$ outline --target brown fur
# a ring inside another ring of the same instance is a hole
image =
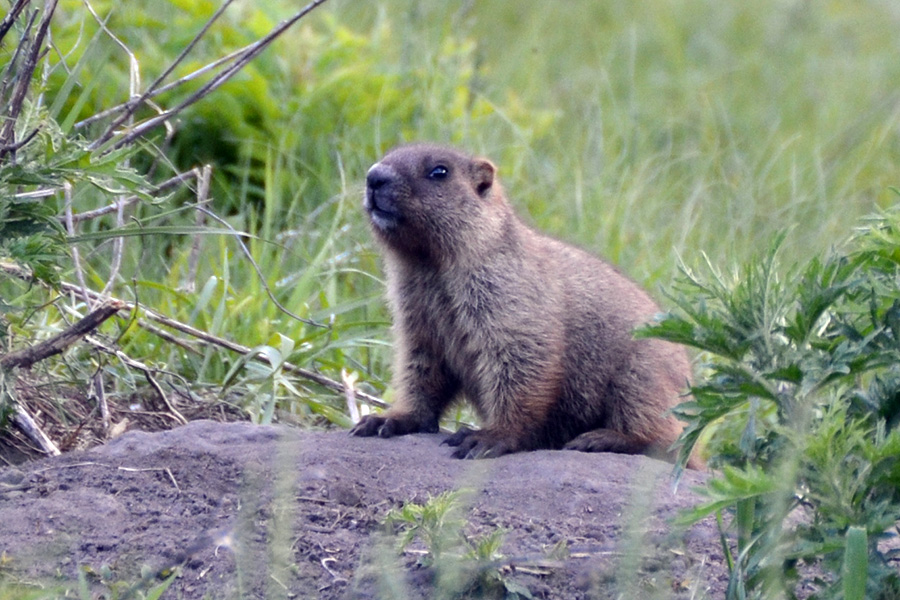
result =
[[[385,256],[389,298],[395,321],[395,402],[385,414],[365,416],[352,430],[354,435],[387,437],[416,432],[437,432],[440,416],[462,394],[473,404],[484,425],[480,431],[464,429],[448,438],[456,457],[471,458],[542,448],[567,448],[587,451],[640,452],[664,456],[684,426],[665,412],[677,402],[691,375],[690,364],[682,348],[657,340],[634,340],[631,331],[660,310],[645,292],[611,266],[585,252],[531,230],[514,215],[490,163],[439,146],[417,145],[395,148],[368,172],[365,206]]]

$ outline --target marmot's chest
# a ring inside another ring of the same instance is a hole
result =
[[[496,356],[508,347],[526,344],[554,321],[550,316],[553,309],[548,305],[545,288],[537,278],[520,279],[513,273],[485,267],[463,274],[428,273],[399,282],[395,292],[398,299],[396,318],[402,321],[402,328],[432,347],[434,353],[443,358],[453,371],[462,374],[471,369],[486,356]]]
[[[402,282],[399,291],[400,303],[398,316],[417,329],[423,329],[433,334],[435,340],[445,345],[459,345],[464,339],[481,330],[497,325],[504,320],[504,314],[515,302],[501,283],[487,273],[478,271],[464,276],[449,276],[442,274],[427,274]]]

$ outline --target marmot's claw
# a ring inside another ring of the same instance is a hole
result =
[[[476,431],[462,425],[457,431],[446,438],[440,443],[443,445],[447,445],[453,447],[457,447],[469,436]]]
[[[431,422],[421,423],[419,419],[408,415],[394,413],[391,417],[389,412],[384,415],[366,415],[351,429],[349,433],[356,436],[365,437],[377,436],[382,438],[386,438],[419,432],[437,432],[437,420],[432,424]]]
[[[467,429],[463,435],[459,437],[459,431],[444,442],[449,445],[458,447],[452,454],[453,458],[468,459],[493,458],[516,451],[513,444],[494,433],[483,430],[473,431]]]
[[[390,437],[391,434],[385,435],[382,432],[386,427],[390,420],[376,415],[365,415],[349,432],[350,435],[365,437],[377,436],[384,437]]]

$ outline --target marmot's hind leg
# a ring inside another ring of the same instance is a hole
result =
[[[579,435],[565,445],[563,449],[576,450],[586,452],[608,452],[628,454],[643,454],[651,457],[674,462],[678,453],[659,441],[651,442],[611,429],[595,429]],[[698,470],[703,470],[706,466],[699,449],[695,449],[686,464],[687,468]]]
[[[623,433],[615,430],[600,428],[583,433],[565,444],[564,448],[586,452],[608,452],[628,454],[636,454],[643,453],[649,445],[647,441]]]
[[[626,454],[644,454],[655,457],[662,458],[667,458],[667,449],[646,440],[614,430],[600,428],[583,433],[565,444],[565,449],[587,452],[608,452]]]

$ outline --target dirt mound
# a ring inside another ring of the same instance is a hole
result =
[[[465,487],[465,533],[474,538],[503,528],[502,556],[490,566],[509,590],[527,591],[535,598],[610,598],[639,589],[641,597],[723,597],[726,576],[714,523],[704,522],[686,531],[673,531],[666,521],[695,500],[689,490],[703,475],[687,472],[676,493],[670,481],[671,466],[645,457],[543,450],[478,461],[455,461],[439,435],[416,435],[387,440],[355,438],[343,432],[310,432],[287,428],[201,421],[161,433],[132,432],[98,448],[0,470],[0,551],[8,577],[21,582],[75,580],[80,570],[95,588],[149,584],[178,564],[182,569],[164,598],[366,598],[403,596],[425,598],[435,597],[435,570],[421,565],[425,546],[413,544],[407,553],[395,555],[393,542],[385,542],[381,524],[387,511],[408,502],[422,503],[441,492]]]

